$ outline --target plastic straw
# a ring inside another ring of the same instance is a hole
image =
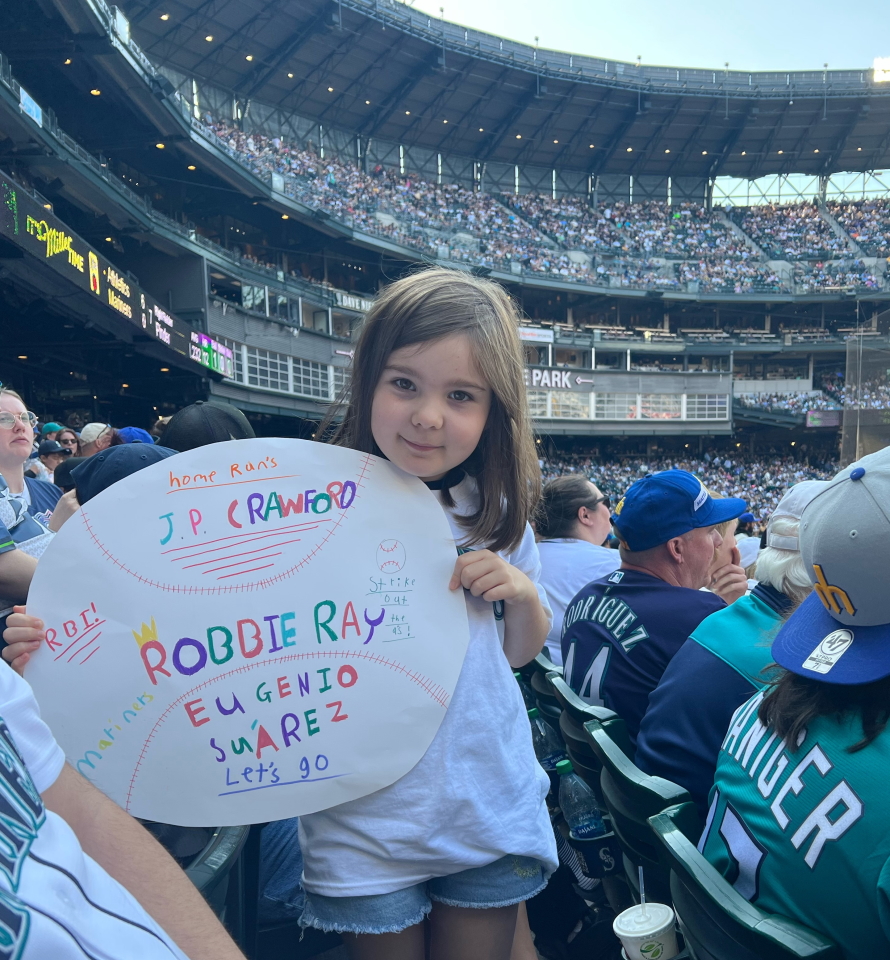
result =
[[[648,912],[646,908],[646,901],[644,877],[643,866],[638,866],[638,879],[640,898],[640,903],[642,911],[642,917],[648,920]]]

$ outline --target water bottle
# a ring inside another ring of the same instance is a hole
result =
[[[555,771],[561,761],[566,760],[566,752],[559,735],[540,715],[540,710],[536,707],[528,711],[531,727],[534,750],[539,763],[546,772]]]
[[[529,711],[536,708],[536,703],[534,695],[532,691],[522,678],[520,671],[514,671],[514,675],[526,706],[526,710]]]
[[[606,828],[595,796],[587,784],[575,773],[570,760],[564,759],[555,766],[560,778],[559,793],[559,805],[573,837],[580,839],[590,839],[606,833]]]

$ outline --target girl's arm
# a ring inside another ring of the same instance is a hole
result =
[[[473,595],[488,601],[505,601],[504,653],[511,667],[523,666],[535,657],[541,650],[550,628],[550,621],[541,603],[536,586],[527,575],[498,555],[487,549],[467,553],[458,558],[449,587],[453,590],[461,586]]]

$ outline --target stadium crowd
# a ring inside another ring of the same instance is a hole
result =
[[[582,474],[592,481],[602,492],[617,501],[632,482],[644,476],[669,469],[683,469],[699,477],[708,489],[723,496],[743,498],[758,524],[764,524],[784,492],[793,484],[806,479],[826,479],[835,474],[838,468],[837,461],[816,456],[807,461],[799,457],[780,454],[750,457],[737,452],[729,455],[712,450],[698,456],[654,457],[617,457],[606,462],[585,453],[563,454],[541,460],[542,477],[547,481],[563,475]]]
[[[842,258],[850,255],[851,249],[845,240],[834,233],[826,220],[821,216],[816,204],[804,204],[789,206],[766,205],[733,211],[732,215],[747,234],[773,259],[793,260]]]
[[[685,289],[694,282],[702,292],[742,294],[796,290],[805,293],[833,287],[881,289],[884,277],[854,258],[846,242],[835,235],[814,204],[739,209],[730,216],[772,259],[820,260],[785,277],[762,262],[754,247],[735,233],[720,211],[709,212],[697,203],[602,201],[592,206],[584,199],[570,195],[556,199],[539,194],[499,196],[471,190],[454,183],[433,183],[411,173],[401,174],[379,163],[366,173],[355,163],[329,154],[321,158],[310,140],[303,144],[254,131],[248,133],[231,123],[208,118],[208,129],[243,163],[260,175],[282,174],[287,193],[310,206],[316,207],[356,228],[413,247],[432,259],[448,259],[485,267],[552,276],[557,279],[635,289]]]
[[[829,211],[845,230],[867,255],[886,258],[890,253],[890,203],[885,199],[870,199],[853,202],[845,202],[833,201],[828,204]]]

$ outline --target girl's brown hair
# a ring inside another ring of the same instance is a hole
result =
[[[335,444],[383,456],[371,433],[371,410],[375,390],[391,354],[396,350],[464,333],[472,341],[474,362],[493,393],[487,423],[475,451],[461,467],[477,481],[479,500],[478,510],[458,520],[469,532],[468,545],[483,544],[495,551],[515,548],[521,541],[540,494],[541,482],[527,405],[522,351],[517,331],[518,315],[511,299],[500,285],[453,270],[434,268],[406,276],[383,290],[364,319],[354,354],[351,371],[350,400],[328,414],[322,432],[343,409],[343,418],[331,439]],[[442,490],[444,503],[454,507],[448,490]]]

